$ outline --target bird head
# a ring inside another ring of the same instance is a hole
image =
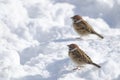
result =
[[[74,16],[70,18],[75,22],[82,19],[82,17],[78,15],[74,15]]]
[[[78,49],[80,48],[76,45],[78,44],[71,44],[67,45],[70,51],[71,50]]]

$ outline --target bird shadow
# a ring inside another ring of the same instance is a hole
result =
[[[74,41],[83,40],[83,39],[78,37],[76,38],[70,38],[58,39],[53,40],[53,42],[65,42]]]
[[[92,40],[96,41],[94,40],[100,40],[98,39],[86,38],[76,37],[74,38],[70,38],[58,39],[53,40],[53,42],[59,43],[60,42],[65,42],[78,41],[94,41]]]

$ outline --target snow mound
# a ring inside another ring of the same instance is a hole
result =
[[[113,1],[114,0],[106,1],[97,0],[93,1],[91,0],[84,2],[77,0],[74,1],[68,0],[15,0],[1,0],[0,3],[0,60],[0,80],[68,80],[72,79],[79,80],[120,80],[120,63],[119,59],[120,55],[120,46],[119,42],[120,38],[120,29],[115,27],[119,27],[119,10],[117,11],[119,4],[119,0]],[[76,65],[69,59],[68,54],[68,49],[66,45],[71,43],[75,43],[79,45],[81,49],[82,49],[91,57],[93,61],[102,66],[102,68],[98,70],[95,66],[87,65],[79,71],[71,71]],[[104,36],[103,40],[99,39],[98,37],[94,35],[86,37],[84,40],[77,40],[74,38],[79,36],[73,29],[72,26],[72,22],[69,18],[75,14],[81,14],[86,21],[92,25],[95,30]],[[110,19],[112,15],[114,18]],[[114,13],[108,14],[113,11]],[[88,7],[84,6],[88,4]],[[100,6],[106,7],[104,8]],[[95,3],[92,5],[90,4]],[[98,8],[101,7],[101,9]],[[105,16],[108,15],[110,16]],[[109,20],[114,20],[112,21]]]

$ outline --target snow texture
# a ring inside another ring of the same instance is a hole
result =
[[[120,21],[120,0],[64,0],[0,0],[0,80],[72,80],[120,80]],[[92,59],[95,62],[101,66],[101,70],[95,67],[90,65],[85,65],[81,70],[75,71],[71,71],[76,65],[69,59],[68,54],[68,49],[67,45],[71,43],[75,43],[79,45],[81,49],[85,51]],[[81,16],[92,25],[95,30],[104,36],[103,41],[96,36],[92,35],[84,38],[84,40],[77,40],[73,38],[80,36],[72,29],[72,22],[70,17],[76,14],[82,15]]]

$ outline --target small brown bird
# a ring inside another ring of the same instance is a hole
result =
[[[87,55],[84,51],[83,51],[75,44],[71,44],[66,46],[70,47],[69,48],[69,53],[68,54],[70,58],[71,58],[73,62],[77,64],[77,68],[73,69],[74,70],[79,69],[79,67],[81,67],[83,65],[87,64],[91,64],[99,68],[100,68],[102,67],[92,61],[90,57],[88,56]]]
[[[78,34],[82,36],[84,36],[90,34],[95,34],[101,38],[103,39],[104,37],[95,31],[91,26],[91,25],[86,22],[81,16],[77,15],[76,15],[72,17],[71,17],[73,21],[73,27]]]

